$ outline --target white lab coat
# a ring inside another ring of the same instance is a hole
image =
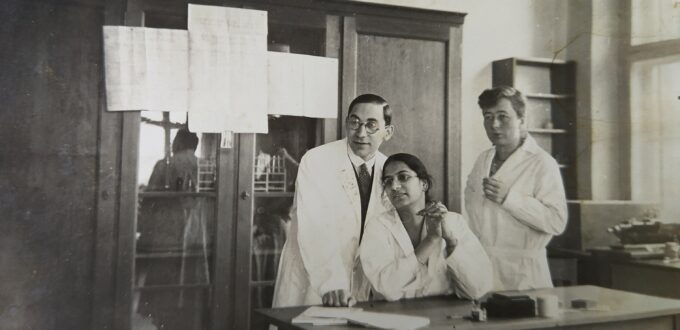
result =
[[[347,140],[343,139],[320,146],[310,150],[303,156],[298,171],[290,235],[284,246],[278,271],[273,303],[273,307],[279,307],[320,304],[323,293],[338,289],[350,290],[355,298],[360,301],[367,299],[369,286],[360,267],[358,252],[361,224],[361,204],[359,190],[354,170],[348,155]],[[371,194],[366,219],[369,219],[391,207],[389,200],[384,195],[380,180],[386,156],[378,152],[376,157]]]
[[[509,191],[502,205],[485,198],[482,186],[482,179],[488,177],[491,164],[495,154],[495,148],[484,151],[477,160],[473,169],[468,178],[465,193],[465,203],[470,228],[479,238],[491,260],[494,268],[494,290],[520,290],[536,288],[553,287],[546,255],[546,247],[553,236],[561,234],[565,230],[567,219],[567,208],[564,188],[558,165],[554,158],[539,147],[531,136],[527,136],[524,142],[503,164],[493,177],[509,185]]]
[[[360,248],[360,256],[363,269],[374,290],[390,301],[408,298],[455,293],[462,298],[477,299],[490,290],[493,284],[491,264],[483,248],[460,214],[449,212],[445,219],[457,242],[456,247],[450,255],[446,257],[446,244],[443,238],[439,241],[438,251],[429,257],[425,266],[417,261],[414,248],[396,210],[389,210],[368,222]],[[425,224],[420,237],[425,237],[427,232]]]

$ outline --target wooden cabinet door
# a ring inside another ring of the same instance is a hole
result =
[[[412,153],[421,159],[435,179],[432,195],[435,199],[444,201],[451,210],[460,211],[461,184],[460,171],[460,122],[461,118],[460,103],[460,85],[461,65],[460,46],[463,26],[456,24],[433,23],[396,18],[358,15],[344,18],[342,84],[342,98],[343,120],[347,115],[348,107],[353,98],[360,94],[371,93],[381,95],[388,101],[394,112],[393,123],[396,129],[393,138],[381,147],[381,151],[387,155],[399,152]]]

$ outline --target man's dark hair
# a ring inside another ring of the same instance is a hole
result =
[[[358,96],[351,102],[349,106],[348,117],[352,114],[353,109],[355,105],[365,103],[369,103],[378,105],[383,107],[383,114],[385,125],[390,125],[392,118],[392,111],[389,105],[385,99],[380,96],[373,94],[363,94]]]

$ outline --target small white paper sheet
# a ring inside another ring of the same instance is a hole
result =
[[[269,114],[299,116],[318,118],[338,118],[338,60],[333,58],[274,52],[268,52],[268,92]]]
[[[116,26],[103,26],[104,41],[105,73],[107,104],[108,111],[144,110],[157,111],[187,112],[188,78],[188,40],[187,31],[179,30]]]

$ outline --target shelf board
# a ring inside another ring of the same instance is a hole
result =
[[[257,281],[251,280],[250,285],[252,287],[272,286],[275,285],[276,280],[263,280]]]
[[[539,65],[543,66],[556,65],[561,65],[568,64],[569,61],[562,60],[549,58],[529,57],[516,57],[515,60],[518,65]]]
[[[188,252],[174,251],[169,251],[167,252],[141,252],[136,254],[135,257],[141,259],[165,258],[190,257],[201,257],[205,254],[201,251],[192,251]],[[211,251],[208,251],[207,256],[211,255]]]
[[[569,132],[565,129],[554,129],[536,128],[527,129],[529,133],[546,134],[565,134]]]
[[[282,250],[268,249],[266,250],[262,250],[254,251],[253,250],[252,255],[257,256],[277,255],[279,255],[282,253]]]
[[[560,169],[564,169],[569,168],[569,165],[563,164],[558,164],[558,166]]]
[[[294,192],[269,192],[255,191],[254,194],[255,197],[292,197],[294,196]]]
[[[575,95],[573,94],[562,94],[542,93],[527,93],[524,95],[528,98],[543,99],[571,99],[575,97]]]
[[[155,285],[135,286],[133,290],[140,291],[162,290],[177,289],[202,289],[211,287],[211,283],[195,283],[193,284],[175,284]]]
[[[141,192],[137,195],[141,198],[145,198],[149,197],[156,198],[167,198],[188,197],[205,197],[216,198],[216,192],[195,192],[173,191],[151,191],[149,192]]]

